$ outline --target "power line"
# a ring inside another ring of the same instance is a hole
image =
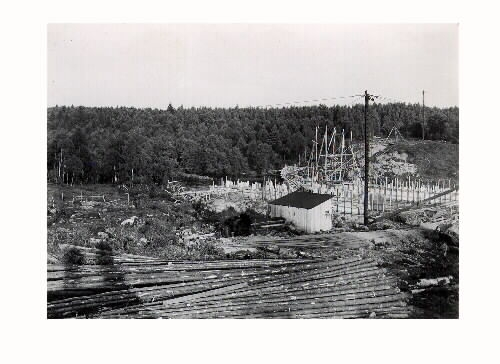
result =
[[[314,99],[297,101],[292,101],[270,104],[260,105],[254,106],[250,105],[247,107],[260,108],[285,107],[289,106],[293,106],[301,104],[312,103],[319,103],[323,101],[328,101],[346,99],[353,98],[353,100],[344,106],[351,106],[361,102],[365,95],[361,94],[357,95],[340,96],[332,97],[318,98]],[[374,102],[380,103],[384,102],[391,103],[395,103],[412,104],[412,102],[400,100],[394,98],[381,95],[370,95],[373,99]]]
[[[253,106],[249,105],[248,107],[260,108],[264,108],[281,107],[293,106],[301,104],[314,103],[312,102],[319,103],[325,101],[339,100],[353,98],[351,102],[345,104],[345,106],[351,106],[358,103],[362,103],[362,99],[366,96],[362,94],[356,95],[340,96],[332,97],[318,98],[314,99],[297,101],[291,101],[278,103]],[[373,99],[373,101],[379,104],[383,102],[390,103],[395,103],[412,104],[412,102],[402,100],[386,96],[380,95],[370,95]]]
[[[379,99],[383,101],[386,101],[390,103],[398,103],[409,104],[413,104],[410,102],[401,100],[390,97],[386,97],[386,96],[379,95]]]
[[[305,103],[328,101],[334,100],[345,99],[356,97],[360,96],[358,95],[351,95],[347,96],[340,96],[334,97],[320,98],[308,100],[296,101],[284,102],[280,103],[270,104],[255,106],[253,107],[260,108],[264,108],[280,106],[290,106]]]
[[[363,96],[357,96],[353,101],[348,104],[345,105],[349,107],[352,106],[353,106],[357,104],[362,104],[363,100]]]

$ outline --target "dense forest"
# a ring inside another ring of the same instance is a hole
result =
[[[345,106],[317,106],[274,108],[175,108],[170,104],[166,110],[123,107],[75,107],[59,106],[48,108],[48,135],[47,164],[49,180],[57,179],[77,183],[122,183],[131,181],[161,183],[181,175],[192,174],[214,177],[229,176],[233,177],[250,176],[281,167],[286,163],[294,163],[305,149],[309,149],[315,132],[315,126],[342,129],[348,134],[352,131],[354,140],[362,139],[364,110],[363,105]],[[405,138],[422,138],[422,109],[420,105],[399,103],[375,104],[369,106],[368,116],[372,135],[385,137],[395,124]],[[455,107],[442,109],[426,107],[425,138],[459,143],[459,109]]]

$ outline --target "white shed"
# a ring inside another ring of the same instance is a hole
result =
[[[308,192],[303,192],[297,191],[270,202],[271,217],[280,217],[291,222],[298,228],[306,232],[311,233],[319,231],[329,231],[332,227],[332,219],[331,212],[332,208],[331,201],[332,196],[327,194],[319,194]]]

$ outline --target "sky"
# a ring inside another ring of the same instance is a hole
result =
[[[48,24],[47,106],[61,105],[150,107],[164,109],[171,103],[175,107],[182,106],[239,107],[283,104],[306,105],[318,104],[321,98],[324,105],[347,104],[356,100],[350,96],[362,94],[366,89],[370,93],[394,100],[412,103],[422,103],[422,90],[425,90],[425,105],[441,107],[458,106],[458,24],[184,24]]]

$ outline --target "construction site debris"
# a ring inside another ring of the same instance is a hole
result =
[[[452,275],[447,277],[442,277],[430,279],[421,279],[415,284],[419,287],[424,287],[448,285],[453,279]]]

